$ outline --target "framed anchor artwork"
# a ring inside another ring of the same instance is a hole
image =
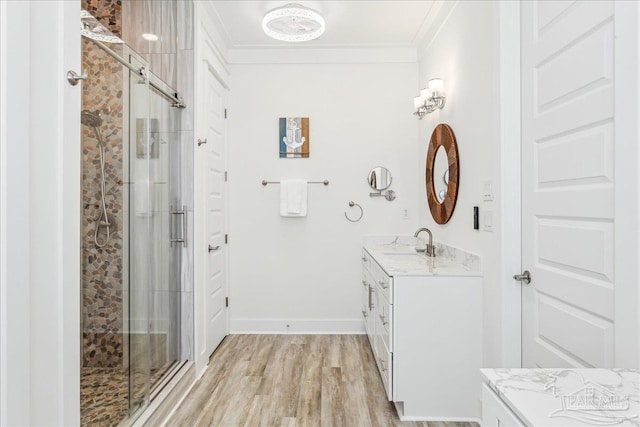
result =
[[[308,158],[310,154],[309,125],[309,117],[287,117],[279,119],[279,158]]]

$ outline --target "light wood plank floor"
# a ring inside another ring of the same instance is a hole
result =
[[[213,426],[230,427],[234,426],[359,427],[413,426],[432,427],[478,427],[475,423],[430,423],[400,422],[393,406],[387,399],[366,336],[358,335],[229,335],[211,357],[209,368],[168,422],[167,426]]]

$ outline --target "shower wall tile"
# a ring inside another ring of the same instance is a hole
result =
[[[83,210],[82,215],[82,291],[83,367],[113,367],[122,366],[123,352],[123,191],[123,97],[122,86],[123,72],[120,64],[89,41],[83,40],[82,50],[83,70],[88,76],[87,83],[82,86],[82,109],[94,112],[99,111],[102,122],[100,130],[104,144],[105,200],[110,236],[104,247],[97,247],[95,240],[95,233],[102,204],[100,154],[99,143],[94,128],[82,125],[82,148],[83,152],[82,181]],[[106,228],[101,226],[99,237],[101,243],[105,236]]]
[[[176,89],[177,85],[177,65],[177,53],[171,53],[169,54],[162,54],[162,66],[160,76],[162,80],[172,88]]]
[[[122,23],[121,19],[122,15],[122,0],[82,0],[81,7],[92,15],[97,18],[100,23],[116,35],[120,36],[122,33]]]
[[[168,171],[169,191],[171,203],[172,206],[183,206],[185,203],[181,195],[182,191],[182,163],[181,136],[182,132],[168,132],[169,139],[168,142],[168,153],[169,158]]]
[[[193,211],[194,203],[194,184],[193,180],[194,162],[194,150],[197,148],[193,131],[180,131],[181,145],[181,157],[182,163],[180,183],[181,181],[181,191],[183,203],[187,206],[189,210]]]
[[[177,1],[177,49],[184,50],[193,50],[193,44],[194,29],[193,22],[193,1]]]
[[[176,1],[165,1],[155,3],[160,3],[162,24],[161,25],[161,39],[159,40],[161,44],[160,49],[161,53],[169,54],[177,52],[177,6]]]
[[[149,67],[152,73],[161,78],[162,63],[163,55],[159,53],[151,53],[148,55],[149,61]]]
[[[193,130],[194,122],[194,78],[194,59],[192,50],[178,50],[178,75],[176,88],[181,94],[187,107],[182,110],[182,130]]]

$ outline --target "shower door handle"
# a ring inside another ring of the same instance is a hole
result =
[[[79,75],[74,71],[73,70],[69,70],[66,76],[69,83],[73,86],[77,85],[80,80],[86,80],[88,76],[87,75],[86,73]]]
[[[172,246],[176,243],[181,243],[183,247],[186,247],[186,207],[182,206],[182,210],[170,210],[170,233],[176,232],[176,235],[170,239],[170,245]],[[179,224],[178,230],[175,228],[173,217],[179,216],[180,219],[178,224]]]

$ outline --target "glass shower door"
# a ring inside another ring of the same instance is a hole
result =
[[[155,201],[155,210],[150,222],[151,263],[154,267],[149,285],[150,297],[149,309],[150,355],[150,384],[152,396],[154,390],[177,363],[179,357],[180,339],[180,268],[182,248],[186,243],[186,213],[180,204],[180,110],[174,107],[168,99],[151,86],[150,96],[149,133],[149,149],[146,154],[149,158],[149,178]],[[171,91],[159,78],[151,73],[150,78],[155,85]]]
[[[150,363],[149,307],[149,285],[153,279],[152,251],[151,239],[153,214],[155,214],[153,185],[150,179],[152,160],[146,153],[150,143],[149,112],[151,98],[149,80],[132,71],[129,74],[129,143],[127,160],[129,199],[128,235],[128,270],[129,274],[128,287],[128,317],[129,405],[131,419],[135,418],[147,405],[149,399]],[[131,55],[130,62],[135,68],[148,67],[145,63]]]
[[[130,410],[132,417],[152,399],[157,388],[177,364],[180,354],[180,257],[186,238],[186,217],[180,205],[180,146],[179,141],[180,111],[172,106],[171,102],[149,83],[168,89],[153,73],[146,79],[134,73],[130,73],[129,138],[130,144],[128,152],[129,188],[129,322]],[[147,67],[142,61],[132,57],[131,62],[135,67]]]

